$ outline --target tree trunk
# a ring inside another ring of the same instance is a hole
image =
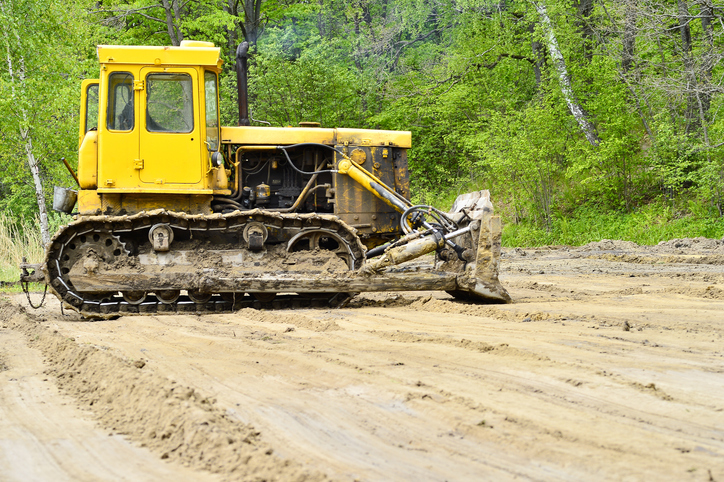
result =
[[[162,5],[165,12],[165,22],[170,41],[173,46],[179,46],[181,41],[183,40],[183,35],[180,28],[180,6],[178,0],[172,0],[172,3],[169,3],[169,0],[162,0]]]
[[[242,0],[242,4],[244,13],[244,20],[239,24],[242,30],[245,40],[249,43],[250,47],[256,45],[259,36],[261,32],[261,10],[262,0]]]
[[[655,139],[654,135],[641,106],[641,100],[629,78],[629,74],[634,65],[636,40],[638,33],[638,0],[626,0],[624,10],[624,20],[621,59],[619,75],[635,101],[636,109],[647,133],[650,139]],[[651,110],[649,105],[649,114],[653,117]]]
[[[624,75],[628,74],[633,65],[636,39],[637,33],[637,22],[638,14],[636,0],[626,0],[625,12],[622,53],[621,68]]]
[[[234,59],[236,50],[238,46],[238,36],[235,28],[225,28],[227,35],[228,43],[227,43],[229,59]],[[238,17],[238,0],[227,0],[227,1],[223,8],[224,12],[234,17]],[[231,68],[233,70],[234,66],[229,63],[225,63],[224,65],[227,69]]]
[[[33,178],[39,212],[41,236],[43,243],[46,244],[50,242],[49,224],[45,198],[39,166],[34,154],[32,142],[32,137],[30,134],[27,111],[22,107],[20,110],[21,117],[18,121],[18,129],[25,153],[30,171]],[[12,97],[16,99],[18,89],[22,96],[25,90],[25,64],[24,57],[20,55],[19,62],[19,66],[16,73],[14,68],[10,44],[10,40],[8,37],[8,30],[5,30],[3,37],[6,48],[7,57],[6,58],[7,63]],[[6,15],[6,6],[4,1],[0,0],[0,10]],[[16,30],[14,31],[17,42],[20,44],[20,39]]]
[[[698,84],[692,54],[691,33],[689,23],[690,18],[688,5],[686,0],[677,0],[678,10],[678,28],[680,33],[681,47],[681,54],[684,67],[684,71],[686,82],[685,90],[687,102],[685,114],[685,120],[686,122],[685,131],[688,135],[695,132],[701,127],[698,94]]]
[[[46,207],[46,201],[41,178],[39,166],[33,152],[32,138],[27,128],[21,128],[20,133],[23,140],[27,161],[33,178],[39,212],[41,233],[41,237],[44,244],[48,244],[50,239],[48,215]],[[25,117],[25,110],[23,114]]]
[[[700,95],[700,101],[703,112],[702,123],[708,116],[711,103],[711,96],[710,87],[712,79],[712,72],[715,61],[714,54],[714,38],[712,22],[714,19],[714,9],[712,0],[701,0],[701,18],[703,43],[703,50],[701,62],[701,83],[704,84],[704,88]]]
[[[548,48],[549,52],[558,72],[561,90],[571,113],[575,118],[589,143],[595,147],[599,145],[600,141],[594,127],[589,121],[585,112],[579,104],[574,94],[565,61],[560,50],[555,33],[544,3],[540,2],[534,4],[539,15],[547,38]]]
[[[174,22],[174,29],[178,43],[180,44],[184,39],[183,33],[181,29],[181,0],[173,0]]]
[[[533,56],[534,61],[533,66],[536,83],[536,87],[540,89],[541,79],[542,79],[541,74],[544,61],[544,52],[541,43],[534,37],[531,43],[531,48]],[[531,34],[534,34],[535,28],[535,24],[531,23],[529,30]]]
[[[324,7],[324,0],[318,0],[317,26],[320,37],[323,38],[326,36],[326,32],[323,15]]]
[[[577,0],[577,7],[578,19],[577,23],[583,42],[584,57],[590,62],[593,56],[593,49],[591,44],[593,40],[594,33],[590,18],[594,7],[594,0]]]

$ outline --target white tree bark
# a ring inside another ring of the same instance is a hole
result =
[[[39,212],[41,235],[43,243],[46,244],[50,242],[48,215],[46,207],[46,201],[40,173],[39,165],[33,151],[32,137],[30,134],[27,111],[24,107],[20,107],[20,119],[18,119],[18,130],[24,149],[28,165],[33,178]],[[16,88],[16,83],[22,95],[25,90],[25,74],[26,76],[24,57],[21,55],[19,59],[19,66],[16,73],[14,68],[10,44],[9,33],[5,29],[3,37],[6,48],[6,58],[11,88],[11,92],[13,99],[17,99]],[[6,1],[0,0],[0,9],[5,17],[6,14]],[[15,40],[21,45],[18,32],[14,31]]]
[[[46,207],[46,201],[44,192],[38,163],[33,152],[32,137],[30,136],[28,128],[20,128],[20,134],[24,144],[27,161],[33,178],[39,212],[40,221],[41,237],[44,244],[50,243],[50,237],[48,215]],[[23,109],[24,118],[26,114]]]
[[[570,110],[590,144],[595,147],[599,145],[600,141],[593,126],[588,119],[586,114],[579,104],[574,94],[564,58],[560,50],[552,23],[547,13],[545,2],[532,2],[536,9],[541,20],[541,23],[545,32],[549,52],[557,69],[562,93]]]

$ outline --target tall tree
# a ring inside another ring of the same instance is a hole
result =
[[[598,135],[594,126],[590,121],[587,114],[578,101],[572,87],[572,83],[565,60],[561,51],[553,25],[547,11],[546,3],[539,1],[534,3],[537,12],[540,17],[542,27],[547,44],[549,53],[555,65],[558,75],[561,90],[570,111],[576,120],[589,143],[593,146],[598,146],[600,142]]]
[[[121,0],[103,3],[98,1],[98,12],[106,15],[104,22],[117,28],[125,30],[139,30],[145,32],[146,38],[157,35],[162,34],[172,46],[179,46],[184,39],[184,27],[183,22],[188,18],[190,0],[134,0]]]
[[[22,42],[17,24],[17,10],[21,10],[23,6],[11,3],[7,0],[0,0],[0,12],[6,28],[2,30],[6,53],[7,81],[10,87],[11,101],[17,105],[13,123],[16,127],[19,142],[24,152],[29,170],[33,180],[39,214],[41,235],[43,243],[47,244],[50,240],[48,217],[45,194],[40,169],[33,145],[33,136],[30,130],[30,123],[27,109],[24,105],[27,101],[28,89],[26,76],[27,72],[24,52],[22,50]]]
[[[0,34],[3,56],[0,72],[0,128],[3,134],[3,141],[0,145],[0,157],[3,167],[0,177],[11,193],[14,205],[9,207],[20,214],[29,207],[26,200],[29,186],[33,187],[36,208],[39,215],[43,241],[49,241],[49,228],[46,197],[52,186],[51,181],[58,179],[65,185],[71,179],[58,159],[62,157],[72,158],[77,144],[77,94],[83,67],[91,50],[85,48],[85,34],[79,21],[84,15],[84,2],[51,0],[41,4],[28,0],[0,0],[0,13],[3,30]],[[27,169],[21,169],[20,159],[24,160]]]

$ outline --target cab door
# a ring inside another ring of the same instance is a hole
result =
[[[186,68],[143,68],[140,75],[143,80],[143,90],[140,120],[140,158],[136,163],[142,183],[154,184],[158,190],[173,189],[173,184],[199,184],[202,180],[202,149],[201,128],[199,116],[198,75],[196,69]]]

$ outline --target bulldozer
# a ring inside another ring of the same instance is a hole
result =
[[[459,196],[450,212],[411,203],[407,151],[411,146],[411,132],[323,127],[315,122],[303,122],[297,127],[254,126],[249,116],[247,78],[248,44],[242,43],[236,51],[239,115],[239,126],[220,126],[219,100],[220,49],[209,42],[183,41],[180,46],[97,46],[100,78],[82,81],[77,172],[66,164],[77,184],[76,189],[56,187],[53,208],[72,215],[75,219],[57,232],[47,246],[43,264],[21,264],[21,282],[44,282],[65,306],[91,318],[106,318],[123,314],[226,312],[245,307],[339,306],[358,292],[441,290],[468,301],[504,303],[511,300],[498,278],[502,229],[486,190]]]

